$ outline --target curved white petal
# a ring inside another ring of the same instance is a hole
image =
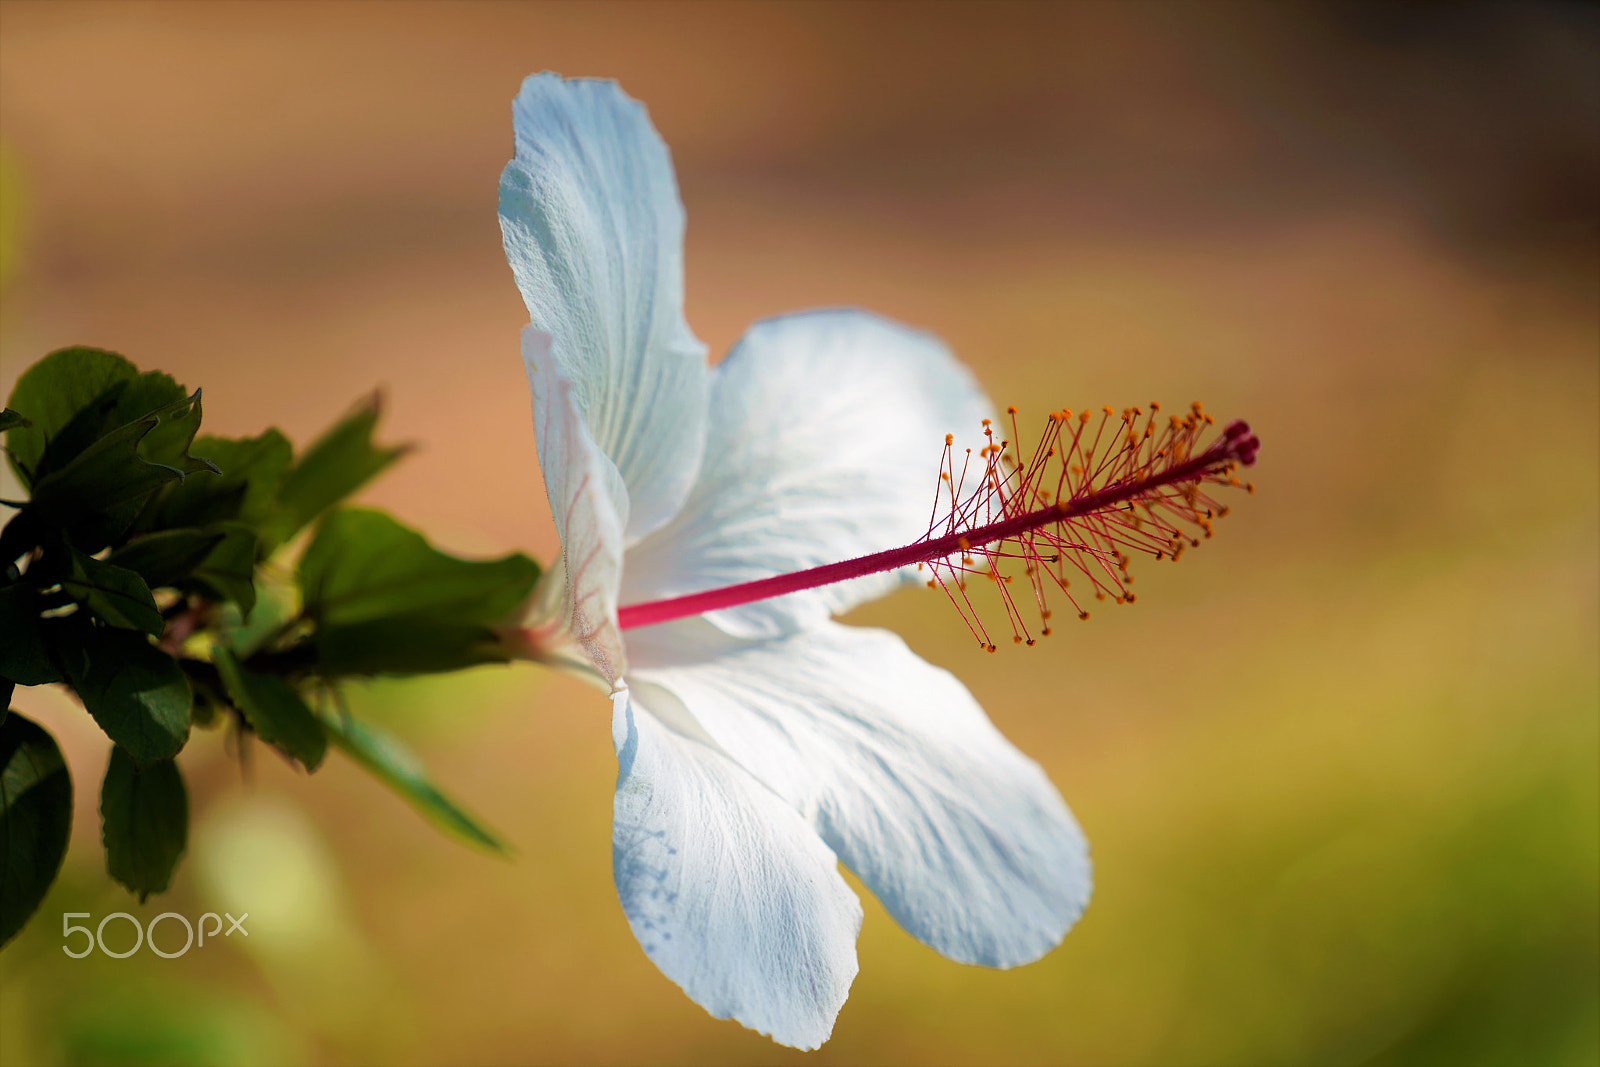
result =
[[[813,822],[819,833],[907,931],[938,951],[961,962],[1007,967],[1034,960],[1057,945],[1085,907],[1090,893],[1090,865],[1083,835],[1044,772],[1000,735],[958,679],[916,657],[895,634],[829,622],[811,631],[759,643],[728,638],[699,619],[630,632],[630,684],[649,684],[674,694],[716,744]]]
[[[834,855],[789,806],[714,747],[665,725],[658,713],[694,730],[670,695],[646,689],[614,694],[613,734],[619,761],[613,836],[614,875],[624,911],[645,952],[660,969],[715,1018],[731,1018],[786,1045],[814,1049],[827,1039],[857,971],[855,945],[862,914],[859,902],[839,874]]]
[[[528,77],[513,105],[516,153],[501,177],[499,210],[505,250],[535,327],[551,335],[554,369],[572,384],[574,398],[594,440],[615,465],[631,497],[624,540],[630,544],[666,521],[681,505],[700,462],[708,385],[704,346],[690,332],[683,315],[683,213],[668,152],[642,106],[609,81],[567,80],[548,73]]]
[[[560,560],[544,574],[530,624],[539,629],[539,643],[546,655],[585,666],[584,661],[564,654],[568,642],[576,642],[595,671],[611,686],[616,685],[627,666],[617,622],[617,593],[623,553],[623,531],[628,517],[629,497],[614,465],[592,440],[575,402],[573,386],[555,370],[549,355],[550,337],[530,326],[522,332],[522,350],[533,401],[535,432],[542,474],[562,547]]]
[[[811,311],[756,323],[714,372],[705,458],[691,494],[673,521],[630,551],[621,602],[627,604],[696,592],[858,557],[909,543],[926,533],[934,512],[945,434],[982,445],[980,420],[988,414],[988,402],[970,374],[936,338],[857,309]],[[710,614],[713,623],[733,635],[761,638],[812,626],[893,589],[910,575],[906,571],[885,573]]]

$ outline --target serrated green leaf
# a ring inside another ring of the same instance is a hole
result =
[[[472,845],[500,855],[509,855],[511,850],[500,838],[439,791],[429,778],[420,760],[393,736],[371,724],[334,711],[323,715],[332,742],[444,831]]]
[[[53,663],[43,634],[36,594],[32,589],[20,584],[0,587],[0,633],[5,637],[0,643],[0,676],[18,684],[31,686],[60,681],[60,674]]]
[[[39,478],[33,489],[33,499],[24,513],[37,523],[67,529],[69,539],[77,548],[91,553],[123,535],[153,493],[166,484],[183,479],[187,474],[214,469],[208,462],[182,453],[198,422],[199,392],[192,397],[183,397],[136,420],[113,429],[83,448],[68,464]]]
[[[199,389],[191,396],[166,373],[152,371],[119,380],[79,410],[50,439],[32,475],[37,483],[63,468],[96,441],[122,427],[155,416],[159,423],[141,439],[138,450],[142,459],[186,472],[211,468],[186,454],[202,419]]]
[[[59,749],[48,731],[16,712],[0,717],[0,945],[4,945],[20,930],[39,905],[59,871],[70,836],[72,809],[71,778]]]
[[[494,630],[477,624],[440,621],[428,616],[403,616],[318,627],[312,639],[317,650],[317,670],[326,676],[369,675],[406,675],[454,671],[477,665],[509,662],[510,658]]]
[[[468,561],[438,551],[421,535],[381,511],[345,507],[326,517],[302,558],[299,569],[306,613],[323,625],[353,624],[394,616],[425,616],[439,623],[490,625],[509,620],[528,596],[541,571],[537,564],[520,553],[489,561]]]
[[[322,723],[290,684],[276,676],[253,673],[244,669],[229,650],[219,647],[214,652],[214,660],[232,701],[244,714],[261,739],[298,761],[309,771],[316,771],[326,754],[327,738]]]
[[[134,538],[109,555],[107,562],[137,572],[151,588],[174,586],[189,576],[200,563],[206,559],[225,537],[225,531],[212,529],[180,528],[164,530]]]
[[[139,454],[139,444],[161,423],[158,415],[152,415],[113,430],[83,450],[66,466],[43,477],[35,486],[30,508],[55,526],[65,526],[81,518],[125,503],[143,500],[163,484],[181,479],[186,472],[175,467],[147,462]]]
[[[257,437],[233,439],[211,436],[196,438],[190,449],[191,454],[211,462],[221,473],[198,474],[166,490],[142,525],[154,528],[209,525],[219,521],[236,520],[254,527],[266,521],[276,506],[277,496],[292,460],[292,446],[279,430],[269,429]]]
[[[201,472],[216,473],[213,465],[188,451],[202,422],[202,391],[198,388],[190,395],[169,376],[159,372],[146,372],[128,384],[113,418],[126,422],[152,415],[160,416],[160,424],[141,441],[140,454],[146,461],[172,467],[187,474]]]
[[[101,791],[102,838],[110,876],[144,901],[151,894],[165,891],[187,844],[189,814],[187,793],[180,770],[171,759],[142,764],[119,746],[114,746]]]
[[[139,574],[126,568],[97,560],[69,547],[70,570],[62,585],[67,594],[109,625],[125,629],[138,630],[159,638],[164,628],[164,621],[147,584]]]
[[[174,659],[151,644],[142,634],[125,630],[98,628],[74,617],[56,632],[57,651],[69,681],[86,708],[109,737],[142,764],[174,757],[187,741],[190,725],[191,696],[188,681]]]
[[[192,572],[192,578],[215,599],[231,601],[238,605],[243,618],[247,620],[254,607],[256,595],[253,579],[257,556],[255,530],[241,523],[226,522],[216,525],[225,537]]]
[[[35,482],[34,473],[48,445],[79,411],[119,382],[136,377],[139,373],[134,364],[117,354],[94,348],[77,346],[52,352],[22,374],[13,388],[6,407],[28,418],[31,427],[10,426],[6,432],[9,459],[22,484],[31,487]]]
[[[28,427],[32,425],[30,421],[8,407],[0,411],[0,432],[7,431],[14,427]]]
[[[35,472],[36,480],[62,468],[97,439],[125,425],[153,415],[161,417],[161,423],[142,440],[139,452],[148,461],[183,468],[184,453],[200,423],[201,417],[198,389],[192,397],[168,375],[160,372],[147,372],[115,383],[102,394],[77,412],[48,444]]]
[[[380,413],[377,395],[358,405],[355,411],[329,430],[304,453],[286,475],[278,494],[276,510],[261,528],[261,550],[267,555],[330,507],[344,499],[408,451],[409,446],[377,447],[370,440]]]

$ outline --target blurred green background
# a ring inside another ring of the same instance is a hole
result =
[[[1034,409],[1202,400],[1220,417],[1247,416],[1265,442],[1251,497],[1181,566],[1137,564],[1139,600],[1030,649],[981,655],[945,602],[912,590],[857,612],[963,678],[1007,734],[1048,768],[1094,845],[1097,893],[1080,927],[1045,961],[1010,973],[962,968],[913,943],[869,898],[855,989],[817,1063],[1046,1064],[1596,1063],[1600,1056],[1600,267],[1600,22],[1593,7],[1174,5],[958,6],[40,5],[0,3],[0,131],[5,253],[0,388],[54,346],[100,344],[205,389],[207,426],[240,435],[275,423],[302,442],[381,382],[391,435],[423,447],[365,494],[456,552],[553,551],[516,341],[526,316],[501,255],[494,200],[518,79],[538,68],[614,77],[644,102],[674,152],[688,214],[688,318],[717,354],[757,317],[819,304],[858,303],[940,333],[972,365],[997,402]],[[74,839],[60,883],[0,963],[0,1061],[21,1064],[786,1063],[807,1058],[702,1013],[643,957],[611,888],[608,824],[615,767],[602,695],[530,666],[369,688],[360,707],[415,742],[444,784],[515,843],[511,863],[461,849],[339,759],[310,779],[259,752],[245,775],[214,734],[184,751],[196,826],[173,892],[141,906],[105,878],[95,807],[106,742],[82,712],[48,690],[18,696],[60,738],[78,786]],[[176,958],[68,959],[59,950],[62,913],[249,911],[249,932]]]

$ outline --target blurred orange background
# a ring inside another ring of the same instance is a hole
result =
[[[1140,598],[1031,649],[980,655],[945,602],[912,590],[857,612],[963,678],[1004,731],[1047,768],[1091,836],[1098,889],[1081,926],[1045,961],[1010,973],[958,967],[911,941],[869,898],[859,976],[830,1043],[808,1057],[704,1014],[650,965],[630,935],[611,886],[609,819],[615,767],[602,695],[531,666],[368,687],[357,703],[417,746],[442,784],[515,844],[509,863],[461,848],[343,761],[307,779],[260,752],[244,777],[219,735],[198,735],[183,756],[195,817],[174,890],[141,906],[105,878],[95,807],[107,743],[86,715],[55,691],[21,691],[16,702],[62,740],[79,798],[63,879],[0,963],[0,1057],[6,1064],[189,1063],[1595,1063],[1600,1057],[1600,284],[1600,22],[1593,7],[1223,5],[34,4],[0,3],[0,141],[5,227],[0,389],[53,347],[101,344],[204,390],[207,428],[242,435],[275,424],[303,444],[375,385],[385,390],[387,435],[422,447],[363,495],[459,553],[553,552],[516,338],[526,316],[501,252],[494,203],[519,79],[537,69],[613,77],[645,103],[674,154],[686,208],[689,322],[718,354],[755,318],[808,306],[857,303],[938,333],[973,367],[996,401],[1034,409],[1202,400],[1220,417],[1246,416],[1264,440],[1258,489],[1183,566],[1136,564]],[[56,927],[63,912],[185,913],[250,911],[250,932],[177,958],[65,959]]]

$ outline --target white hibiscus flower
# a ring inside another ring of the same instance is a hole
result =
[[[908,932],[952,960],[1001,968],[1031,962],[1056,946],[1087,904],[1091,875],[1085,839],[1047,776],[998,732],[959,680],[914,655],[893,633],[838,624],[831,617],[917,578],[907,567],[652,625],[641,604],[812,568],[914,541],[925,533],[945,434],[975,428],[990,409],[971,376],[936,339],[857,310],[816,311],[759,322],[715,368],[683,318],[683,213],[668,152],[641,107],[611,82],[530,76],[514,104],[516,154],[501,177],[500,214],[506,252],[532,318],[522,337],[541,465],[561,543],[527,632],[531,655],[581,671],[610,689],[619,769],[613,828],[614,876],[625,914],[647,955],[706,1010],[803,1049],[826,1041],[857,970],[855,944],[863,913],[837,866],[849,867]]]

